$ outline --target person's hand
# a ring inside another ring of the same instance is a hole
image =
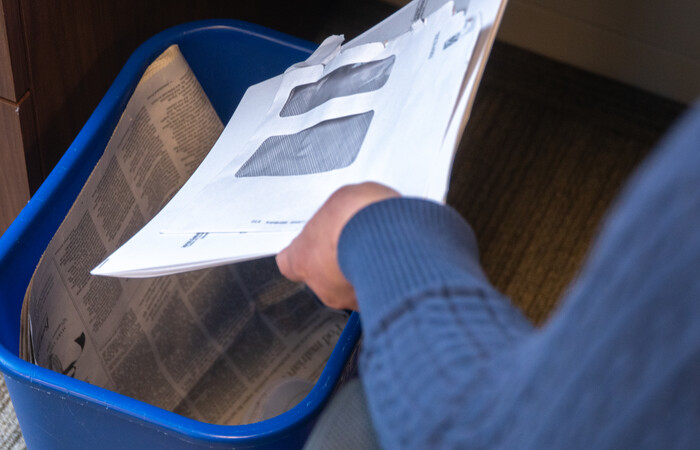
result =
[[[356,185],[349,185],[341,188],[333,194],[309,221],[300,234],[289,246],[278,254],[276,260],[281,273],[292,281],[304,282],[320,299],[325,305],[339,309],[358,310],[354,289],[342,273],[337,260],[337,248],[340,235],[345,225],[358,211],[372,203],[401,195],[394,190],[378,183],[367,182]]]

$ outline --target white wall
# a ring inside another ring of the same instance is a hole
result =
[[[498,36],[501,40],[577,67],[612,78],[685,103],[700,97],[700,0],[510,0]],[[386,0],[396,4],[406,3],[404,0]]]
[[[693,0],[510,0],[499,34],[499,39],[590,71],[613,78],[682,102],[690,102],[700,96],[700,1]]]

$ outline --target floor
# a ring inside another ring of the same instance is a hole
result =
[[[584,261],[590,245],[608,208],[628,176],[652,149],[659,138],[683,109],[681,105],[540,57],[498,42],[492,52],[472,114],[454,163],[448,200],[473,226],[479,240],[483,265],[493,284],[514,300],[535,323],[542,323],[548,316]]]
[[[18,450],[27,448],[22,437],[12,405],[3,379],[0,375],[0,449],[5,450]]]
[[[534,323],[541,324],[550,314],[581,266],[601,221],[619,189],[633,170],[651,150],[659,138],[685,107],[681,105],[610,80],[587,73],[496,41],[469,121],[454,162],[448,200],[474,228],[479,241],[483,266],[492,283],[515,302]],[[318,35],[317,41],[329,34],[344,33],[348,40],[392,12],[393,6],[375,0],[335,0]]]
[[[479,240],[483,266],[493,284],[512,299],[534,323],[542,324],[556,307],[558,300],[581,266],[608,207],[627,178],[683,109],[681,105],[540,57],[498,42],[494,48],[466,131],[455,159],[448,201],[473,225]],[[317,41],[332,33],[344,33],[349,38],[391,13],[395,8],[380,2],[369,0],[336,0],[328,10],[324,28],[317,31]],[[0,382],[0,450],[24,448],[4,385]]]

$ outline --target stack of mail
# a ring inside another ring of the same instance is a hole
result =
[[[452,160],[471,107],[506,2],[481,1],[416,0],[357,38],[342,46],[342,36],[330,36],[306,61],[293,65],[283,74],[249,88],[223,133],[201,165],[175,196],[141,231],[93,270],[91,274],[131,277],[147,277],[186,271],[275,254],[289,244],[328,197],[341,186],[370,180],[391,186],[403,194],[443,201],[446,195]]]

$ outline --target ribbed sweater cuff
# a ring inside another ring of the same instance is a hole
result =
[[[355,288],[365,333],[372,333],[383,320],[400,311],[404,303],[425,292],[465,285],[483,286],[487,281],[479,265],[477,244],[473,231],[457,212],[450,208],[431,201],[413,198],[394,198],[372,204],[359,212],[348,222],[341,234],[338,247],[338,257],[341,270]]]

